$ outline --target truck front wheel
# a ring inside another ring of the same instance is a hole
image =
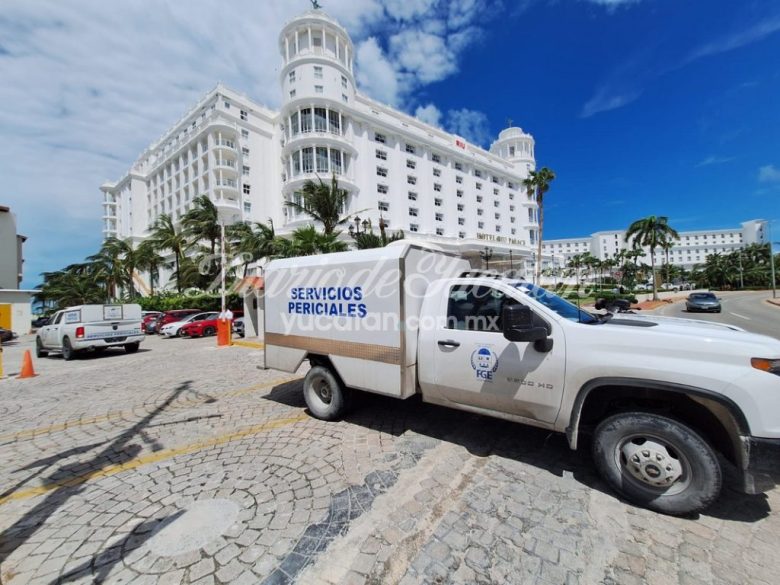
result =
[[[48,355],[48,351],[45,350],[42,342],[40,337],[36,337],[36,357],[39,358],[45,357]]]
[[[716,454],[707,442],[691,428],[671,418],[643,412],[629,412],[611,416],[598,424],[593,441],[593,456],[600,473],[612,488],[633,502],[659,512],[674,515],[692,514],[709,506],[719,495],[722,483],[722,472]]]
[[[346,410],[347,404],[347,391],[343,387],[336,376],[327,368],[323,366],[312,366],[304,380],[303,389],[305,401],[312,415],[318,419],[330,421],[340,418]]]

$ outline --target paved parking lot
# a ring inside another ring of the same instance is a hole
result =
[[[573,454],[560,435],[420,403],[364,395],[345,421],[325,424],[306,415],[297,376],[259,369],[262,351],[241,347],[216,349],[214,340],[164,340],[151,336],[136,355],[119,353],[64,362],[58,356],[35,361],[38,378],[0,380],[0,581],[3,585],[35,583],[330,583],[486,583],[617,584],[776,583],[780,568],[778,554],[780,492],[748,498],[726,487],[720,502],[705,514],[687,519],[664,517],[627,505],[616,498],[596,476],[586,447]],[[5,350],[5,371],[17,371],[23,349],[32,348],[31,338]]]

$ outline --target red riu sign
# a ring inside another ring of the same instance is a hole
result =
[[[455,143],[457,144],[455,145],[461,148],[464,149],[466,148],[466,144],[465,141],[458,139],[456,139]]]

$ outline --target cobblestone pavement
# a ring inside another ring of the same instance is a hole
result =
[[[400,401],[365,394],[344,422],[327,423],[311,419],[305,412],[297,376],[258,369],[263,352],[241,347],[216,349],[214,339],[187,340],[149,338],[137,354],[110,353],[66,363],[57,356],[34,361],[40,376],[30,380],[0,379],[0,581],[3,585],[75,583],[237,583],[359,584],[364,583],[481,583],[620,584],[777,583],[780,572],[778,492],[748,498],[727,487],[720,501],[705,514],[689,519],[665,517],[622,503],[596,476],[586,447],[573,454],[561,436],[513,424],[427,405],[416,399]],[[5,350],[6,372],[17,370],[23,349],[33,347],[30,338]]]

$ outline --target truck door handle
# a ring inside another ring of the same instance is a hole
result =
[[[455,348],[460,346],[460,343],[456,341],[452,340],[440,340],[437,342],[439,346],[444,347],[451,347]]]

